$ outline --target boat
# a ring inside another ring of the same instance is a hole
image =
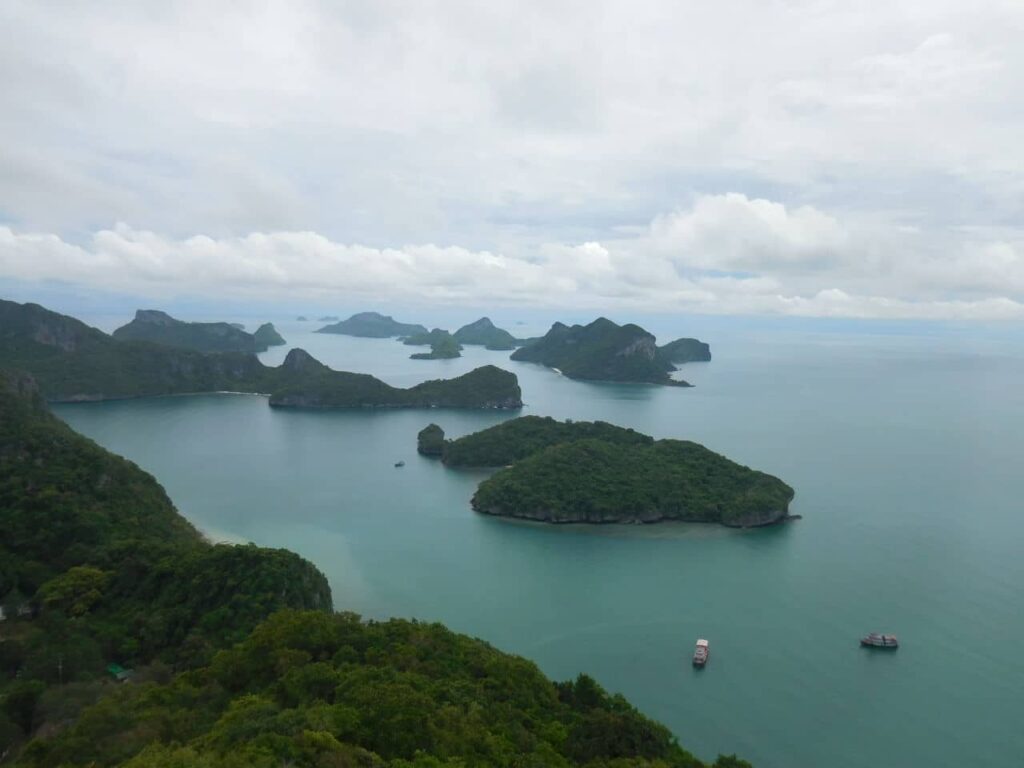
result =
[[[400,468],[405,466],[405,464],[404,460],[401,460],[397,462],[393,465],[397,468]]]
[[[890,649],[894,649],[898,648],[898,641],[896,636],[892,635],[877,633],[872,632],[861,638],[860,645],[864,647],[868,647]]]
[[[692,662],[694,667],[702,667],[707,663],[709,655],[709,645],[707,640],[703,639],[698,639],[696,645]]]

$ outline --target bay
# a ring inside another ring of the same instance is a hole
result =
[[[439,410],[303,411],[272,409],[260,396],[208,395],[60,406],[54,410],[73,427],[156,475],[184,515],[212,538],[291,548],[313,561],[330,579],[337,608],[376,618],[402,616],[440,622],[532,659],[557,680],[586,671],[668,726],[700,757],[736,752],[763,768],[794,766],[1014,766],[1022,764],[1024,600],[1024,472],[1024,355],[1016,341],[962,334],[831,332],[775,328],[761,333],[707,321],[715,361],[685,366],[680,375],[697,385],[694,389],[583,383],[472,346],[453,361],[409,361],[413,349],[391,341],[312,334],[308,324],[276,323],[287,339],[335,368],[372,373],[401,387],[493,363],[518,373],[528,413],[617,423],[660,437],[690,438],[743,463],[779,475],[798,492],[792,510],[805,518],[787,526],[745,532],[704,525],[552,527],[491,519],[471,512],[468,499],[486,473],[450,470],[415,453],[417,431],[433,420],[452,437],[484,428],[514,414]],[[858,636],[873,630],[898,633],[903,647],[893,654],[859,649]],[[697,637],[709,638],[712,659],[702,672],[688,664]],[[288,348],[275,348],[261,357],[279,363]]]

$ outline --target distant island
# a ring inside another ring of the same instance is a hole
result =
[[[321,322],[335,322],[339,321],[340,317],[333,315],[324,315],[317,319]]]
[[[461,327],[453,335],[457,342],[464,345],[483,345],[489,350],[503,351],[512,350],[519,346],[519,342],[512,334],[505,330],[496,327],[489,318],[483,317],[476,321]]]
[[[661,358],[672,364],[683,364],[693,362],[709,362],[711,358],[710,346],[706,343],[693,338],[681,338],[659,347],[658,352]]]
[[[556,369],[569,378],[586,380],[620,382],[635,382],[689,386],[685,382],[675,381],[669,375],[675,367],[659,355],[655,337],[637,325],[631,324],[620,326],[606,318],[600,318],[586,326],[555,323],[544,337],[517,350],[511,356],[512,360],[538,363]]]
[[[421,454],[439,456],[449,466],[501,466],[506,467],[481,483],[471,502],[473,509],[486,514],[554,523],[651,523],[663,521],[715,522],[732,527],[756,527],[785,521],[795,491],[779,478],[742,466],[691,441],[654,439],[641,433],[602,422],[559,422],[549,418],[524,416],[454,441],[445,441],[440,427],[425,430],[417,437]]]
[[[677,369],[675,363],[701,359],[711,360],[709,346],[694,339],[681,339],[661,347],[657,346],[655,336],[636,324],[619,325],[605,318],[599,318],[589,324],[568,326],[557,321],[544,337],[522,340],[523,345],[512,354],[511,360],[537,363],[550,367],[573,379],[597,381],[646,383],[685,387],[691,386],[687,382],[671,378],[670,374]]]
[[[203,352],[232,352],[255,353],[266,351],[269,346],[286,343],[270,323],[263,324],[254,335],[246,332],[241,324],[221,322],[187,322],[176,319],[161,310],[140,310],[136,312],[133,320],[113,332],[113,337],[120,341],[144,341]]]
[[[418,333],[403,339],[403,344],[416,346],[429,345],[432,350],[428,353],[415,353],[410,356],[411,359],[425,360],[436,359],[449,359],[461,357],[462,347],[448,331],[436,328],[428,333]]]
[[[565,767],[708,768],[681,747],[668,729],[644,716],[619,695],[610,695],[587,675],[552,683],[533,663],[435,623],[397,619],[365,621],[352,612],[335,613],[328,579],[311,563],[290,551],[246,545],[210,544],[176,509],[154,477],[78,434],[51,414],[30,375],[0,370],[0,603],[4,608],[0,678],[0,749],[6,762],[27,768],[58,766],[294,766],[298,768],[413,766],[551,765]],[[751,768],[736,757],[719,757],[712,768]]]
[[[308,320],[307,316],[300,315],[295,319],[298,321],[303,322],[307,322]]]
[[[516,375],[492,366],[484,366],[454,379],[428,381],[408,389],[393,388],[371,375],[333,371],[300,349],[291,349],[281,367],[264,366],[255,355],[235,352],[207,353],[144,341],[120,341],[73,318],[50,311],[40,306],[0,300],[0,368],[20,368],[31,373],[48,401],[99,400],[158,395],[228,391],[270,394],[270,405],[286,407],[406,407],[519,408],[523,404]]]
[[[317,333],[337,334],[371,338],[383,338],[407,336],[427,333],[427,329],[422,325],[396,322],[392,317],[373,312],[361,312],[353,315],[347,319],[318,329]]]

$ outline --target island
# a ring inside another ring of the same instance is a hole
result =
[[[415,353],[410,356],[411,359],[423,360],[434,359],[453,359],[461,356],[462,347],[449,332],[436,328],[425,334],[416,334],[402,340],[405,345],[430,345],[432,350],[428,353]]]
[[[579,325],[568,326],[556,322],[545,336],[515,351],[511,356],[512,360],[538,363],[557,370],[569,378],[595,381],[647,383],[689,387],[686,382],[672,379],[670,375],[675,366],[659,355],[655,336],[635,324],[619,325],[605,318],[600,318],[585,326]]]
[[[422,325],[397,322],[392,317],[373,312],[361,312],[353,315],[347,319],[318,329],[316,333],[337,334],[371,338],[378,338],[401,337],[427,333],[427,329]]]
[[[287,344],[286,340],[281,336],[272,323],[268,322],[258,327],[254,334],[253,333],[257,348],[261,348],[264,350],[272,346],[279,346]]]
[[[269,394],[270,405],[284,407],[431,407],[513,409],[522,407],[521,392],[516,375],[493,366],[484,366],[456,378],[428,381],[408,389],[393,388],[371,375],[334,371],[300,349],[291,349],[281,367],[264,366],[255,355],[234,352],[206,353],[144,341],[120,341],[69,316],[61,315],[34,304],[21,304],[0,300],[0,368],[21,368],[33,374],[44,396],[52,402],[117,399],[131,397],[225,391]]]
[[[351,612],[334,613],[329,582],[314,565],[288,550],[209,543],[177,511],[154,477],[78,434],[48,412],[43,395],[28,374],[2,370],[0,378],[0,604],[5,606],[0,684],[0,742],[5,760],[23,768],[100,765],[109,766],[373,766],[512,765],[601,766],[628,765],[634,768],[708,768],[680,746],[670,732],[583,674],[568,682],[551,682],[533,663],[435,623],[397,619],[366,621]],[[751,768],[736,757],[719,757],[712,768]]]
[[[681,338],[659,347],[658,352],[659,356],[666,361],[673,364],[683,364],[693,362],[709,362],[711,358],[710,346],[706,343],[693,338]]]
[[[427,456],[438,457],[442,456],[445,446],[444,430],[437,424],[431,423],[417,434],[417,450],[419,454]]]
[[[268,322],[254,334],[247,333],[241,324],[221,322],[206,323],[181,321],[162,311],[139,309],[136,313],[133,320],[113,332],[112,336],[119,341],[146,341],[158,344],[203,352],[233,352],[252,353],[263,352],[273,343],[285,343]]]
[[[518,340],[508,331],[496,327],[488,317],[483,317],[476,321],[461,327],[453,334],[456,341],[464,345],[483,345],[487,350],[503,351],[514,350],[519,344]]]
[[[789,520],[789,505],[795,495],[792,488],[774,476],[742,466],[692,441],[655,439],[638,432],[602,422],[559,422],[554,419],[524,416],[449,442],[439,427],[428,435],[430,452],[425,455],[439,456],[452,467],[505,467],[480,484],[470,503],[475,511],[491,515],[553,523],[652,523],[664,521],[713,522],[732,527],[757,527]]]

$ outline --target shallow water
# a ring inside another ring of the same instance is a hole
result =
[[[715,361],[683,367],[695,389],[580,383],[475,347],[454,361],[410,361],[411,349],[395,342],[310,334],[308,325],[277,323],[287,339],[337,369],[370,372],[398,386],[461,373],[489,361],[518,373],[529,414],[610,421],[662,437],[692,438],[743,463],[779,475],[798,491],[792,510],[805,519],[782,527],[744,532],[699,525],[556,527],[503,521],[473,514],[468,502],[483,473],[450,470],[415,453],[416,432],[434,420],[451,436],[478,430],[513,414],[435,410],[310,412],[271,409],[263,397],[217,395],[59,406],[56,412],[75,428],[154,473],[186,516],[212,537],[291,548],[315,562],[330,578],[337,606],[374,617],[409,616],[439,621],[531,658],[556,679],[586,671],[673,729],[684,745],[704,758],[735,751],[762,768],[797,766],[1015,766],[1024,763],[1023,558],[1024,356],[1018,346],[951,336],[724,332],[711,340]],[[856,639],[871,630],[897,633],[903,646],[895,653],[863,651]],[[697,672],[688,663],[696,637],[709,638],[712,660]],[[287,350],[278,347],[262,357],[276,364]]]

